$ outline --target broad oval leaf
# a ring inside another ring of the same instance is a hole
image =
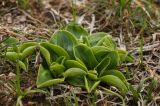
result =
[[[37,42],[29,41],[28,41],[26,42],[21,45],[20,44],[19,50],[20,48],[20,52],[23,52],[23,50],[31,46],[35,46],[39,44]]]
[[[79,68],[87,72],[88,71],[85,65],[81,64],[79,61],[73,60],[66,60],[64,63],[64,64],[66,67],[67,68]]]
[[[54,44],[52,44],[48,42],[44,42],[40,43],[40,45],[47,49],[47,50],[54,55],[61,56],[65,56],[68,60],[70,58],[69,54],[65,51],[67,50],[65,50],[61,47]],[[53,52],[54,53],[52,53],[52,52]]]
[[[76,86],[80,87],[85,88],[85,86],[84,77],[87,73],[81,69],[77,68],[70,68],[69,70],[68,68],[68,72],[67,70],[65,74],[64,72],[64,76],[67,77],[66,80],[68,83],[74,86]]]
[[[8,52],[4,55],[10,60],[13,61],[15,61],[19,58],[18,53],[14,52]]]
[[[96,57],[96,59],[100,62],[105,58],[107,57],[110,58],[110,61],[108,65],[107,69],[115,69],[119,64],[120,60],[118,52],[116,50],[112,51],[111,51],[107,49],[105,48],[107,47],[98,46],[96,46],[92,48],[92,50],[94,54]]]
[[[100,78],[101,82],[104,82],[110,85],[117,87],[119,90],[120,88],[120,90],[123,94],[129,91],[128,90],[128,89],[121,79],[116,76],[112,75],[107,75],[105,76],[104,76]]]
[[[70,84],[74,86],[76,86],[80,87],[85,88],[84,76],[73,76],[75,77],[70,77],[65,80]]]
[[[53,74],[53,75],[56,74],[55,76],[59,76],[60,75],[65,71],[65,67],[61,64],[54,62],[50,65],[50,69]]]
[[[88,73],[87,76],[89,79],[93,80],[97,80],[98,79],[97,75],[96,75],[92,73]]]
[[[82,43],[90,47],[91,46],[88,39],[88,36],[85,36],[81,39],[83,39]]]
[[[26,66],[23,62],[19,60],[17,63],[21,69],[22,69],[27,72],[27,67]]]
[[[36,84],[39,85],[49,80],[53,79],[53,77],[50,71],[46,69],[41,65],[39,67],[38,73],[37,80]]]
[[[49,67],[51,63],[51,59],[49,51],[45,48],[41,46],[39,46],[40,50],[40,52],[42,56],[45,60],[47,63]]]
[[[110,58],[110,62],[107,68],[107,70],[112,69],[116,69],[119,64],[119,56],[117,51],[113,51],[109,53],[106,55],[106,56]]]
[[[72,58],[74,58],[73,52],[73,48],[76,44],[77,46],[77,41],[73,34],[67,31],[62,30],[60,31],[55,32],[53,36],[51,37],[50,42],[60,46],[61,47],[65,49]]]
[[[84,36],[88,36],[88,34],[86,30],[80,25],[75,23],[71,23],[73,24],[70,24],[66,26],[66,30],[70,32],[79,39],[80,39]]]
[[[95,46],[98,42],[99,41],[107,35],[109,34],[102,32],[96,32],[98,33],[94,33],[90,36],[89,37],[89,41],[91,46]]]
[[[95,71],[96,69],[100,77],[101,76],[102,76],[104,72],[107,68],[110,63],[110,58],[107,56],[103,59],[102,60],[95,68]]]
[[[56,62],[60,64],[64,64],[65,60],[66,62],[66,57],[65,56],[61,56],[57,58],[55,62]]]
[[[58,84],[64,82],[64,78],[53,79],[51,72],[43,67],[41,64],[39,67],[38,73],[37,80],[36,84],[38,88],[46,87]]]
[[[104,57],[110,52],[112,51],[107,48],[103,46],[95,46],[91,48],[96,58],[100,63]]]
[[[128,83],[125,77],[122,72],[121,72],[117,70],[105,70],[103,74],[103,76],[108,75],[113,75],[121,79],[126,86],[126,87],[130,88],[129,87]]]
[[[71,68],[67,70],[63,73],[63,75],[65,78],[72,77],[82,76],[87,74],[85,71],[79,68]]]
[[[91,49],[85,45],[84,44],[80,44],[76,46],[75,45],[74,51],[75,57],[81,60],[86,66],[89,70],[95,69],[94,68],[98,63]]]
[[[122,81],[126,81],[126,78],[125,77],[120,71],[116,70],[106,70],[105,72],[104,70],[103,76],[108,75],[112,75],[116,76],[122,80]]]
[[[111,50],[115,50],[117,48],[116,45],[116,44],[113,40],[111,35],[108,35],[104,37],[99,41],[98,40],[97,46],[104,46],[108,49]]]
[[[96,70],[89,70],[87,74],[87,77],[92,80],[98,80],[98,76],[97,78],[98,74]]]
[[[117,49],[120,59],[120,63],[127,62],[132,62],[134,58],[131,54],[126,51],[118,49],[118,51]]]
[[[41,84],[37,85],[37,88],[41,88],[48,87],[50,86],[59,84],[64,82],[64,78],[59,78],[55,79],[49,80]]]
[[[33,54],[36,48],[36,46],[30,46],[28,47],[23,50],[21,58],[22,60],[27,57]]]
[[[13,47],[8,47],[6,51],[9,52],[15,52],[13,49]]]

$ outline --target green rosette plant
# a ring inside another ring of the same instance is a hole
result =
[[[9,48],[6,54],[5,54],[8,59],[14,62],[18,60],[19,67],[24,70],[28,71],[28,57],[37,52],[39,52],[42,59],[42,62],[39,67],[37,78],[37,88],[42,88],[52,86],[61,83],[68,83],[74,86],[78,86],[86,89],[89,94],[94,90],[95,90],[97,86],[101,85],[101,83],[113,86],[119,89],[120,93],[123,94],[127,93],[129,90],[129,85],[125,77],[121,71],[118,71],[117,67],[124,62],[130,62],[133,60],[133,56],[126,51],[122,50],[117,47],[115,42],[113,41],[112,36],[108,34],[103,32],[99,32],[89,35],[85,29],[81,26],[77,24],[73,23],[66,26],[63,30],[59,30],[55,32],[52,36],[49,41],[39,42],[26,42],[21,44],[17,46],[18,52],[13,49],[14,48]]]

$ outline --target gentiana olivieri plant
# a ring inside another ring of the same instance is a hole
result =
[[[62,30],[56,31],[53,35],[49,41],[43,42],[27,42],[22,44],[18,46],[19,50],[19,55],[11,49],[5,54],[11,61],[15,61],[18,57],[19,59],[18,63],[22,70],[28,70],[28,57],[36,52],[40,52],[43,61],[39,67],[37,79],[37,87],[40,88],[52,86],[57,84],[66,82],[74,86],[78,86],[86,89],[89,94],[99,85],[106,83],[107,85],[111,85],[119,89],[122,95],[123,94],[127,93],[129,89],[129,85],[125,77],[121,72],[117,70],[117,66],[124,62],[132,61],[133,57],[127,52],[116,47],[116,43],[112,39],[111,35],[103,32],[94,33],[91,35],[87,34],[89,33],[79,25],[74,23],[68,25]]]

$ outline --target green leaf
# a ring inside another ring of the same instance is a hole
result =
[[[13,47],[8,47],[6,51],[9,52],[15,52],[13,49]]]
[[[85,85],[87,92],[90,92],[90,87],[91,85],[88,81],[86,77],[84,77]]]
[[[92,70],[98,63],[91,49],[85,45],[84,44],[80,44],[76,46],[75,45],[74,52],[76,59],[78,58],[79,59],[84,63],[89,70],[91,69]]]
[[[126,51],[118,49],[117,52],[118,50],[118,54],[120,58],[120,63],[125,62],[133,62],[134,57]]]
[[[94,54],[96,57],[96,58],[100,63],[102,60],[103,59],[106,57],[110,58],[110,62],[107,68],[108,69],[115,69],[119,64],[119,59],[120,61],[118,53],[116,50],[112,51],[107,48],[108,47],[98,46],[94,46],[96,47],[92,47],[92,50]]]
[[[80,25],[78,24],[73,23],[71,24],[70,24],[66,26],[66,30],[70,32],[79,39],[80,39],[84,36],[88,36],[88,34],[86,30]]]
[[[37,88],[41,88],[48,87],[54,85],[58,85],[56,84],[63,83],[64,82],[64,78],[59,78],[55,79],[49,80],[41,84],[37,85]]]
[[[18,58],[18,53],[14,52],[7,52],[5,55],[8,59],[15,62],[19,57]]]
[[[66,60],[64,63],[64,65],[68,68],[79,68],[87,72],[88,71],[85,65],[81,64],[79,61],[73,60]]]
[[[84,76],[73,76],[75,77],[70,77],[65,80],[70,84],[74,86],[76,86],[80,87],[85,88]]]
[[[84,75],[85,87],[88,93],[90,93],[99,85],[100,81],[94,81],[87,79]]]
[[[37,79],[37,85],[41,84],[49,80],[52,80],[53,78],[53,77],[50,71],[46,69],[41,65],[39,67]]]
[[[122,10],[121,11],[125,8],[126,4],[126,0],[120,0],[120,6]]]
[[[11,45],[18,43],[18,39],[17,39],[14,37],[10,37],[3,41],[3,44],[9,45],[13,46]]]
[[[79,68],[70,68],[64,72],[63,75],[65,78],[72,77],[82,76],[87,74],[85,71]]]
[[[81,39],[83,39],[82,43],[90,47],[91,46],[88,39],[88,36],[85,36]]]
[[[67,70],[63,73],[63,74],[66,79],[67,77],[66,81],[70,83],[71,85],[84,87],[84,80],[83,76],[87,74],[85,71],[79,68],[71,68]]]
[[[110,52],[112,51],[107,48],[103,46],[95,46],[91,48],[96,58],[100,63],[104,57]]]
[[[65,60],[66,62],[66,57],[65,56],[61,56],[57,58],[56,61],[56,62],[60,64],[64,64]]]
[[[28,72],[29,63],[28,58],[25,58],[23,61],[24,65],[25,63],[26,68],[26,72]]]
[[[100,84],[100,81],[95,81],[92,85],[90,89],[90,93],[91,92]]]
[[[39,46],[40,50],[40,52],[42,56],[45,60],[47,63],[49,67],[51,63],[51,59],[49,51],[45,48],[41,46]]]
[[[54,57],[58,56],[56,57],[63,56],[64,56],[68,59],[70,59],[70,57],[68,53],[61,47],[54,44],[52,44],[48,42],[42,42],[40,45],[47,49],[52,55],[57,55]]]
[[[20,52],[23,52],[23,50],[31,46],[35,46],[39,44],[36,42],[30,41],[28,41],[20,45],[19,50],[20,48]]]
[[[108,35],[104,37],[99,41],[98,40],[97,46],[104,46],[108,49],[111,50],[115,50],[117,48],[116,45],[116,44],[113,40],[111,36],[112,35]]]
[[[99,41],[107,35],[109,34],[102,32],[96,32],[98,33],[94,33],[90,36],[89,37],[89,41],[91,46],[95,46],[98,42]]]
[[[107,70],[112,69],[116,69],[119,64],[119,56],[117,51],[113,51],[109,53],[108,52],[107,57],[109,57],[110,58],[110,62],[107,68]]]
[[[27,57],[31,55],[32,55],[36,48],[36,46],[30,46],[28,47],[23,50],[21,58],[22,60]]]
[[[18,64],[20,68],[27,72],[27,68],[25,64],[21,61],[19,60],[17,64]]]
[[[107,75],[100,78],[101,81],[113,86],[118,87],[116,88],[120,89],[121,93],[124,94],[129,91],[128,90],[128,89],[121,79],[116,76],[112,75]]]
[[[98,77],[97,79],[98,74],[96,70],[89,70],[87,74],[87,77],[92,80],[98,80]]]
[[[126,80],[125,76],[119,71],[117,70],[106,70],[105,72],[104,70],[103,76],[108,75],[113,75],[119,78],[123,81],[127,81]]]
[[[102,76],[104,72],[107,68],[110,63],[110,59],[107,55],[95,68],[95,71],[96,69],[100,77],[101,76]]]
[[[74,58],[73,52],[73,48],[76,44],[77,46],[77,41],[73,34],[71,34],[71,33],[67,31],[62,30],[60,31],[55,32],[53,36],[51,37],[50,42],[60,46],[61,47],[65,49],[72,58]]]
[[[65,67],[61,64],[54,62],[50,65],[50,69],[53,74],[53,75],[57,76],[61,75],[65,70]],[[56,74],[57,75],[55,75],[55,74]]]
[[[41,64],[39,67],[38,73],[37,80],[36,84],[38,88],[46,87],[58,84],[64,82],[64,78],[53,79],[51,72],[49,70],[45,69],[44,68]]]
[[[121,79],[126,86],[127,87],[129,88],[129,85],[125,77],[122,72],[121,72],[117,70],[105,70],[103,74],[102,73],[103,76],[108,75],[113,75]]]

